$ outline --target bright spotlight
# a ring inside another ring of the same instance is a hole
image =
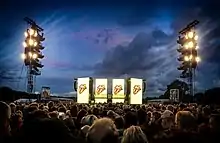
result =
[[[195,35],[194,40],[197,41],[198,39],[198,35]]]
[[[26,32],[24,32],[24,36],[27,37],[28,37],[28,33]]]
[[[188,35],[186,33],[185,38],[186,39],[188,39]]]
[[[26,55],[23,53],[22,52],[21,57],[23,60],[26,59]]]
[[[194,44],[191,40],[188,44],[189,48],[193,48],[194,46]]]
[[[34,35],[35,31],[33,29],[29,29],[29,32],[30,36]]]
[[[24,47],[28,47],[27,46],[26,42],[24,42],[22,43]]]
[[[184,59],[185,61],[189,61],[189,57],[187,56],[185,56]]]
[[[190,45],[186,44],[184,45],[185,49],[188,49],[190,47],[188,46]]]
[[[36,31],[34,34],[34,37],[37,37],[38,35],[38,33]]]
[[[33,59],[36,59],[38,57],[36,53],[35,52],[32,56]]]
[[[38,43],[35,41],[34,43],[34,47],[36,47]]]
[[[197,51],[199,48],[198,44],[195,48]]]
[[[193,38],[194,34],[194,32],[190,31],[188,34],[189,39],[190,38]]]
[[[29,57],[32,57],[33,54],[30,52],[28,53]]]
[[[193,55],[190,55],[189,58],[189,60],[192,60],[193,59]]]
[[[195,58],[196,62],[200,62],[201,60],[201,58],[199,57],[197,57]]]
[[[33,39],[29,39],[29,43],[27,43],[31,46],[34,44],[34,40]]]

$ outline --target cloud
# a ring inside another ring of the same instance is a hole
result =
[[[113,48],[107,52],[105,57],[102,62],[97,64],[95,74],[99,75],[120,76],[125,74],[134,75],[139,75],[144,72],[145,75],[148,69],[150,69],[158,67],[158,65],[162,66],[163,64],[164,58],[163,60],[163,55],[156,56],[157,52],[154,51],[161,51],[161,54],[163,54],[162,50],[163,51],[167,52],[162,48],[164,47],[158,47],[161,45],[161,41],[165,42],[165,39],[167,39],[170,37],[163,32],[158,30],[156,30],[151,33],[147,34],[148,33],[141,33],[137,34],[135,38],[132,40],[128,46],[122,46],[120,45],[114,48]],[[163,44],[167,44],[169,43],[165,43]]]
[[[166,77],[175,78],[171,76],[178,75],[175,67],[177,63],[175,62],[176,58],[175,52],[175,48],[170,42],[172,41],[172,37],[166,34],[162,31],[158,29],[154,29],[151,33],[140,33],[136,35],[134,39],[130,42],[128,46],[122,46],[120,45],[116,47],[109,50],[103,60],[103,61],[97,64],[95,70],[95,75],[101,75],[109,77],[119,77],[125,75],[139,77],[147,79],[147,90],[157,92],[157,94],[161,94],[165,91],[164,85],[168,84],[170,79]]]
[[[75,39],[73,40],[85,40],[91,43],[96,45],[97,46],[104,47],[108,49],[109,48],[113,47],[122,43],[128,42],[128,41],[132,39],[132,37],[128,35],[122,33],[119,28],[98,28],[98,29],[93,27],[89,27],[87,28],[83,28],[79,31],[74,32],[73,38]]]
[[[200,48],[199,53],[202,58],[202,63],[198,67],[198,71],[196,77],[197,89],[201,89],[210,88],[218,84],[218,80],[220,76],[220,64],[218,59],[220,56],[220,28],[216,26],[220,24],[220,19],[216,19],[216,12],[210,11],[210,5],[215,8],[217,7],[211,4],[207,4],[207,5],[196,8],[190,9],[192,8],[186,9],[185,13],[179,13],[178,17],[174,18],[172,24],[170,25],[173,32],[172,34],[168,35],[160,29],[156,29],[149,33],[140,33],[136,35],[134,39],[130,42],[128,46],[117,46],[107,52],[102,62],[96,65],[95,74],[100,75],[113,76],[117,77],[126,74],[130,76],[139,76],[147,79],[147,84],[148,96],[159,95],[163,93],[166,89],[166,85],[170,83],[173,80],[179,77],[180,72],[178,72],[176,68],[180,64],[176,61],[178,54],[176,51],[177,45],[176,41],[178,32],[183,28],[190,22],[197,19],[201,22],[197,28],[200,39],[199,40],[199,44]],[[216,11],[220,11],[218,8]]]

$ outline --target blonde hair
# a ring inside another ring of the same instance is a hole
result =
[[[142,129],[138,126],[132,126],[128,128],[124,131],[123,136],[121,143],[148,143],[146,135],[143,133]]]
[[[117,135],[118,137],[118,132],[114,123],[110,118],[103,118],[101,119],[95,120],[92,126],[90,127],[86,136],[88,142],[93,142],[97,143],[102,142],[103,139],[107,137],[105,136],[111,135],[116,137]]]

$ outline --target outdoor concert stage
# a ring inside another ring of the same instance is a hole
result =
[[[74,88],[76,92],[77,90],[77,102],[80,103],[106,103],[109,101],[113,103],[122,103],[126,102],[130,104],[142,104],[142,97],[145,91],[146,87],[146,82],[142,79],[138,78],[118,79],[96,78],[88,77],[83,77],[85,78],[79,78],[75,79],[74,84]]]

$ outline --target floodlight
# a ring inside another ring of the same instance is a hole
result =
[[[36,47],[38,43],[35,41],[33,45],[35,46],[33,47]]]
[[[198,39],[198,35],[195,35],[194,40],[197,41]]]
[[[28,54],[30,58],[31,58],[33,54],[31,53],[33,52],[29,52]]]
[[[26,55],[23,53],[22,52],[21,57],[23,60],[26,59]]]
[[[189,58],[189,60],[192,60],[193,59],[193,55],[190,55]]]
[[[32,27],[30,30],[29,28],[29,32],[30,36],[34,35],[35,31],[34,29],[33,31]]]
[[[196,57],[195,59],[197,63],[201,61],[201,58],[200,57]]]
[[[31,46],[34,44],[34,40],[33,39],[29,39],[29,43],[27,43]]]
[[[33,59],[36,59],[38,57],[36,53],[35,52],[32,56]]]
[[[24,47],[28,47],[27,46],[26,42],[24,42],[22,43]]]
[[[193,40],[192,42],[191,40],[188,44],[189,48],[193,48],[194,46]]]
[[[192,39],[194,35],[194,32],[190,31],[187,35],[188,37]]]
[[[185,56],[184,59],[184,61],[189,61],[189,57],[187,56]]]
[[[28,33],[26,32],[24,32],[24,36],[27,37],[28,37]]]

